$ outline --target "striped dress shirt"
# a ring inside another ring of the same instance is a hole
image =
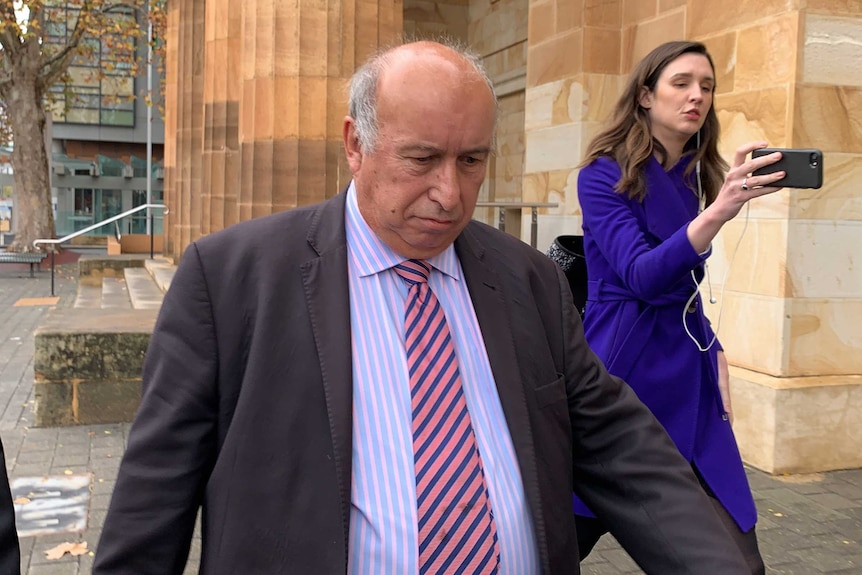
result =
[[[418,574],[418,537],[410,389],[404,344],[404,308],[408,287],[391,267],[405,260],[384,244],[370,229],[358,210],[355,188],[351,182],[348,192],[346,215],[353,369],[353,455],[348,571],[349,575]],[[445,311],[461,369],[463,388],[483,463],[501,551],[500,575],[529,575],[541,572],[535,536],[516,457],[473,306],[453,245],[427,262],[434,267],[428,282]]]

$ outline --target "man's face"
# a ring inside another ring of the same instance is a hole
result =
[[[466,73],[458,64],[438,58],[429,63],[421,62],[405,67],[396,62],[381,75],[377,96],[378,137],[373,153],[368,153],[355,142],[351,118],[346,120],[345,135],[349,163],[353,172],[360,212],[368,224],[389,247],[407,258],[424,259],[437,255],[452,243],[471,219],[480,188],[486,173],[495,122],[494,100],[484,82],[473,74]]]

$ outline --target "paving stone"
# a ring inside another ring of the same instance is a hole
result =
[[[836,483],[831,486],[830,491],[834,493],[855,501],[862,505],[862,486],[851,484],[852,483],[841,481],[843,482]]]
[[[818,504],[833,510],[839,510],[856,507],[862,507],[862,501],[854,501],[836,493],[824,493],[820,494],[814,494],[809,497],[810,500]]]

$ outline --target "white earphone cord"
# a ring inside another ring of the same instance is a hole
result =
[[[715,327],[712,338],[707,345],[703,346],[691,332],[687,324],[687,311],[699,294],[699,286],[693,269],[690,273],[695,286],[695,290],[687,301],[682,312],[682,323],[686,333],[695,344],[700,352],[707,352],[716,342],[720,327],[724,303],[724,292],[727,285],[727,280],[748,225],[750,204],[746,203],[746,208],[744,224],[725,271],[720,294],[720,305]],[[705,272],[710,292],[710,295],[712,289],[709,275],[708,264],[705,263]],[[714,303],[714,298],[710,297],[710,303]]]
[[[687,324],[688,310],[693,303],[699,293],[699,286],[693,269],[690,273],[696,289],[687,301],[682,312],[682,322],[685,332],[701,352],[707,352],[717,340],[717,336],[720,328],[724,302],[724,292],[729,274],[747,227],[749,219],[749,205],[747,202],[744,225],[727,266],[722,283],[720,298],[720,305],[712,340],[704,347],[691,332]],[[699,158],[695,165],[698,203],[698,214],[705,209],[705,197],[702,190],[701,173],[701,163]],[[709,300],[712,305],[716,302],[712,294],[711,280],[708,263],[704,262],[704,268],[710,296]],[[699,154],[701,141],[700,136],[700,129],[697,133],[696,148]]]

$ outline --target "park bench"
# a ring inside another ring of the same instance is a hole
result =
[[[46,254],[41,252],[31,253],[0,252],[0,263],[21,264],[25,263],[30,265],[30,278],[34,277],[34,264],[39,270],[42,261],[46,256]]]

